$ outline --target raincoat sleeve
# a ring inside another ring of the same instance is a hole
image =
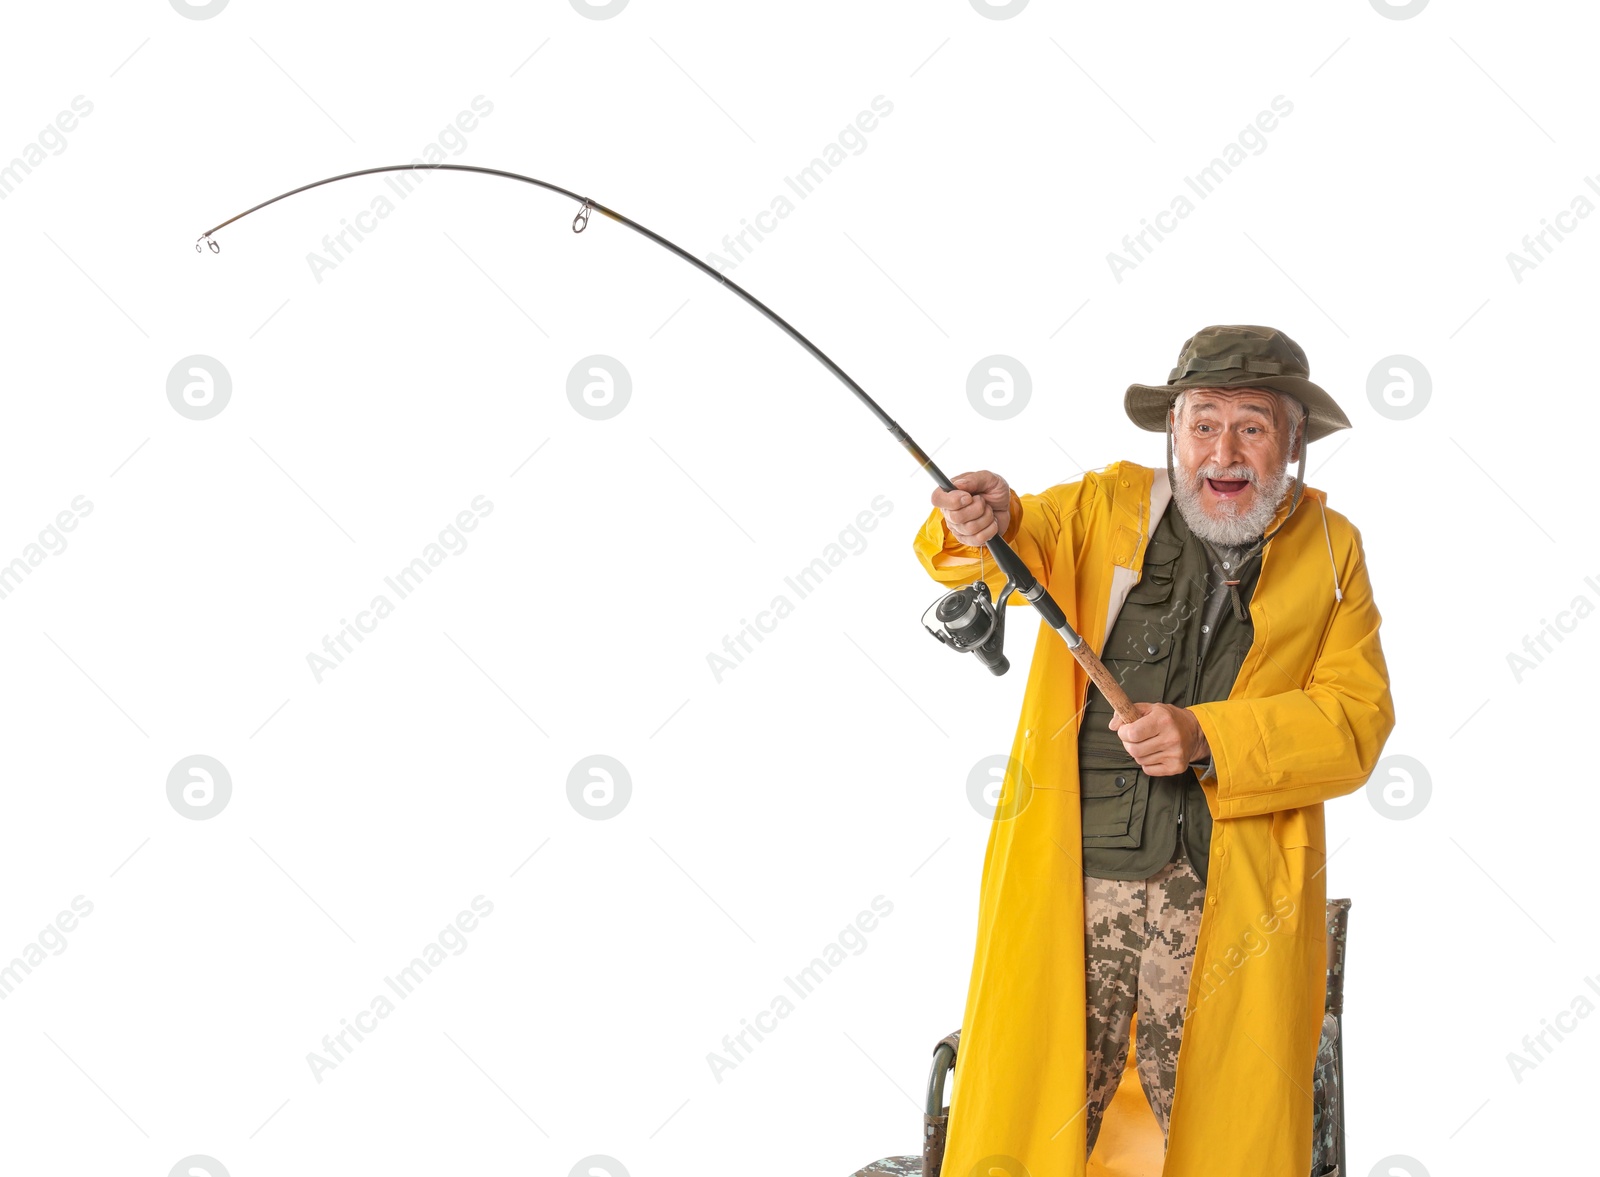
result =
[[[1343,600],[1336,604],[1307,687],[1269,696],[1215,701],[1192,706],[1211,749],[1214,773],[1200,783],[1211,795],[1217,820],[1260,815],[1314,804],[1352,792],[1368,781],[1395,722],[1387,669],[1379,637],[1380,615],[1374,600],[1358,532],[1352,526],[1351,562],[1344,578]]]
[[[1051,487],[1039,495],[1019,495],[1014,488],[1010,492],[1010,519],[1002,537],[1048,590],[1052,575],[1065,574],[1056,567],[1064,522],[1074,528],[1074,545],[1068,552],[1078,552],[1082,538],[1077,533],[1077,501],[1084,485],[1083,481]],[[976,582],[983,548],[964,545],[950,532],[941,510],[934,507],[914,539],[913,547],[920,564],[936,582],[956,588]],[[993,599],[997,599],[1007,579],[991,558],[983,558],[982,569]],[[1019,593],[1014,593],[1007,604],[1027,606],[1029,602]]]

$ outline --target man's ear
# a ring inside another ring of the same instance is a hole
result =
[[[1307,433],[1309,425],[1309,414],[1305,413],[1295,432],[1295,436],[1288,455],[1287,462],[1298,462],[1303,447],[1307,444]]]

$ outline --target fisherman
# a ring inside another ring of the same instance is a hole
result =
[[[1137,427],[1167,434],[1165,471],[1122,461],[1034,495],[1021,495],[986,469],[956,476],[915,539],[917,558],[934,579],[955,588],[983,575],[996,597],[1005,580],[980,547],[997,534],[1016,550],[1134,702],[1139,718],[1124,724],[1048,625],[1041,625],[1008,772],[985,856],[977,945],[962,1028],[943,1172],[964,1177],[981,1159],[993,1171],[1081,1175],[1126,1066],[1132,1022],[1137,1075],[1167,1145],[1165,1177],[1223,1173],[1306,1174],[1310,1168],[1313,1070],[1325,994],[1325,800],[1352,792],[1368,780],[1395,720],[1359,531],[1304,482],[1306,445],[1351,423],[1310,374],[1304,351],[1282,331],[1249,325],[1205,327],[1186,342],[1165,386],[1130,385],[1123,404]]]

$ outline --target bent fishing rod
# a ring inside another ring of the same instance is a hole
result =
[[[1020,593],[1064,640],[1073,656],[1125,723],[1139,718],[1131,700],[1087,643],[1068,622],[1063,610],[998,532],[983,545],[1007,579],[998,599],[991,601],[987,584],[980,577],[973,585],[945,594],[924,613],[923,624],[934,637],[956,651],[974,653],[994,675],[1004,674],[1010,665],[1003,652],[1005,605],[1013,592]],[[916,442],[850,376],[800,332],[737,283],[657,233],[594,200],[542,180],[509,171],[468,165],[418,163],[361,169],[306,184],[257,204],[205,231],[195,242],[195,250],[221,251],[213,235],[221,229],[279,201],[317,187],[360,176],[408,170],[447,170],[491,175],[526,183],[566,196],[581,205],[571,224],[574,233],[582,233],[594,211],[630,228],[683,259],[740,296],[802,346],[847,386],[945,492],[958,489]]]

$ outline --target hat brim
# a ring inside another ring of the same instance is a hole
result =
[[[1196,380],[1192,383],[1155,386],[1140,384],[1130,384],[1125,395],[1125,412],[1140,429],[1164,433],[1171,404],[1179,392],[1201,387],[1266,389],[1286,393],[1305,405],[1308,411],[1307,442],[1313,442],[1339,430],[1353,427],[1344,412],[1328,393],[1310,380],[1295,376],[1278,375],[1274,376],[1251,376],[1246,379],[1216,379]]]

